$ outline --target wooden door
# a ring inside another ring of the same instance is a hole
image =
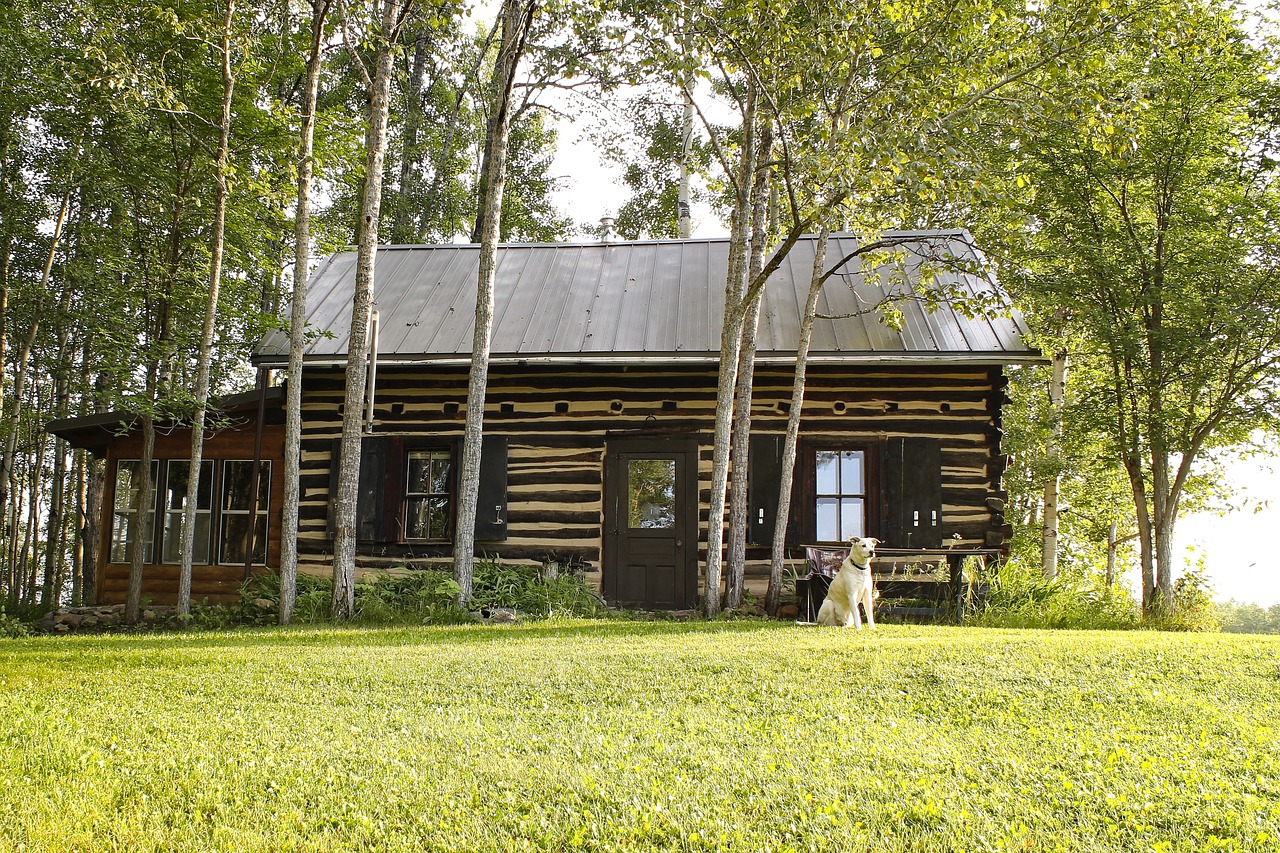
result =
[[[610,441],[606,453],[603,589],[606,599],[620,606],[659,610],[688,609],[696,605],[697,561],[697,442],[685,439],[655,438]]]

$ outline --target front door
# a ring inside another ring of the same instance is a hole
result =
[[[660,610],[688,609],[696,605],[697,579],[697,442],[689,439],[654,438],[609,441],[606,455],[603,590],[608,601],[623,606]]]

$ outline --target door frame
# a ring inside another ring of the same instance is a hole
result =
[[[674,458],[676,462],[677,514],[675,534],[684,557],[677,568],[676,609],[690,609],[697,605],[700,507],[698,485],[700,446],[695,435],[666,435],[632,436],[606,439],[603,479],[602,546],[602,571],[601,590],[604,598],[611,603],[617,603],[620,577],[619,549],[625,540],[619,521],[621,492],[625,484],[625,476],[618,467],[624,460],[634,458]]]

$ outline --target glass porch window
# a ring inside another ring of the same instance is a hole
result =
[[[170,460],[167,464],[167,472],[165,494],[165,513],[162,543],[162,562],[172,564],[181,563],[181,541],[182,519],[188,493],[190,460]],[[192,563],[197,564],[208,564],[210,560],[211,523],[213,492],[214,464],[212,460],[202,460],[201,464],[196,507],[194,539],[192,549]]]
[[[252,495],[252,474],[253,462],[249,460],[229,460],[224,462],[220,495],[220,519],[218,560],[220,564],[245,565],[250,529],[250,507]],[[253,565],[266,565],[271,463],[265,460],[260,462],[257,503],[253,529]]]
[[[404,538],[415,540],[445,540],[449,538],[449,524],[451,508],[452,462],[452,452],[443,449],[409,451],[407,458],[407,476],[406,481]]]
[[[852,537],[865,536],[866,522],[865,451],[859,450],[819,449],[815,455],[816,540],[822,542],[843,542]]]
[[[120,459],[117,463],[113,513],[113,524],[110,553],[110,561],[114,563],[125,563],[130,560],[129,545],[133,537],[133,513],[138,501],[140,486],[140,459]],[[154,459],[151,464],[151,488],[146,500],[147,507],[144,524],[144,563],[153,563],[154,556],[155,498],[159,467]]]

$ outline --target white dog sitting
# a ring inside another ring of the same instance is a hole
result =
[[[869,627],[875,629],[873,611],[874,585],[871,569],[871,562],[879,541],[874,538],[864,538],[852,537],[850,541],[850,550],[831,584],[817,617],[817,624],[825,626],[837,626],[863,628],[857,605],[862,604]]]

